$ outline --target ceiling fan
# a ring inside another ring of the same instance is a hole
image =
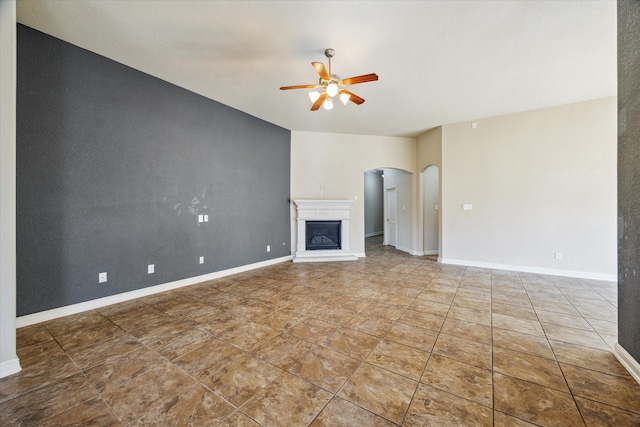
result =
[[[312,62],[312,65],[319,75],[319,80],[318,84],[287,86],[280,87],[281,90],[302,89],[324,89],[324,92],[314,91],[310,92],[309,96],[313,104],[310,111],[316,111],[322,106],[328,110],[333,108],[333,97],[339,94],[339,98],[345,105],[350,101],[358,105],[362,104],[366,100],[343,88],[346,86],[374,81],[378,81],[378,76],[374,73],[362,75],[341,79],[336,75],[331,73],[331,59],[335,54],[334,49],[325,49],[325,55],[328,59],[328,70],[322,62]]]

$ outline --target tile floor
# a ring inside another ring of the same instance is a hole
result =
[[[610,348],[616,341],[616,285],[612,283],[464,267],[444,266],[425,258],[411,256],[381,245],[379,237],[367,240],[367,258],[354,262],[311,264],[285,263],[18,329],[18,353],[24,370],[0,381],[0,425],[70,425],[315,426],[583,426],[640,426],[640,387],[611,354]]]

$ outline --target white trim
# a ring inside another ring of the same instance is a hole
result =
[[[372,237],[380,235],[382,235],[385,233],[382,231],[376,231],[378,232],[367,233],[365,234],[365,238]]]
[[[618,281],[618,275],[566,270],[553,269],[525,266],[482,262],[463,260],[440,258],[438,261],[444,264],[448,264],[493,269],[531,273],[569,277],[608,281]]]
[[[363,252],[364,253],[354,253],[355,256],[359,258],[365,258],[366,256],[367,255]]]
[[[408,253],[412,255],[416,255],[412,249],[397,245],[394,247],[398,250]]]
[[[433,250],[427,250],[423,251],[423,254],[426,255],[437,255],[439,254],[439,250],[437,249]]]
[[[640,363],[633,358],[619,343],[615,343],[613,350],[614,355],[627,370],[636,381],[640,384]]]
[[[1,362],[0,363],[0,378],[3,378],[21,371],[21,366],[18,357]]]
[[[292,260],[292,256],[288,256],[282,257],[211,273],[166,283],[97,299],[62,307],[18,317],[16,320],[16,328],[22,327],[94,309],[142,297],[207,281],[260,268]]]
[[[423,256],[426,254],[422,251],[414,251],[413,250],[412,255],[419,256]]]

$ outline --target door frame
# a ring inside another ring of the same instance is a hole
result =
[[[392,190],[395,195],[396,199],[395,214],[396,221],[395,228],[395,243],[392,247],[397,247],[397,213],[398,209],[397,202],[397,186],[393,186],[389,187],[385,187],[384,200],[384,234],[383,245],[391,245],[389,240],[390,232],[390,225],[388,211],[389,213],[389,204],[388,202],[389,198],[389,194]]]

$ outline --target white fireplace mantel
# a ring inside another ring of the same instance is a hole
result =
[[[317,262],[357,260],[358,259],[350,249],[350,218],[351,208],[354,202],[350,200],[294,200],[297,210],[297,246],[293,262]],[[306,250],[306,221],[341,221],[341,249],[329,250]]]

